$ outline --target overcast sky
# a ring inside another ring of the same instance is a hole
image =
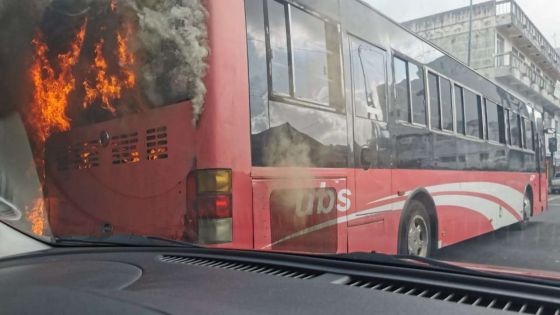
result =
[[[470,0],[364,0],[376,8],[399,22],[405,21],[469,5]],[[516,0],[523,10],[553,46],[560,47],[560,0]],[[487,0],[474,0],[474,3],[479,3]]]

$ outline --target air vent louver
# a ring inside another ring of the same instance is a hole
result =
[[[111,143],[112,150],[113,164],[123,164],[136,163],[140,161],[140,154],[138,148],[138,135],[137,131],[132,133],[118,135],[113,137]]]
[[[166,125],[159,127],[146,130],[146,160],[153,160],[166,159],[168,156],[168,150],[167,129]]]
[[[173,263],[197,266],[217,268],[256,273],[289,278],[309,280],[322,274],[321,273],[313,271],[292,268],[280,267],[268,265],[224,260],[205,258],[169,255],[163,255],[160,259],[160,261],[168,263]]]
[[[60,152],[58,152],[57,159],[58,171],[66,171],[70,169],[80,170],[93,168],[99,166],[99,161],[98,142],[95,140],[70,145]]]
[[[424,298],[474,306],[513,312],[524,314],[537,314],[541,315],[549,314],[560,315],[560,305],[550,304],[546,304],[542,302],[528,299],[522,299],[515,297],[492,294],[466,290],[462,290],[441,286],[429,285],[406,282],[401,282],[384,279],[352,279],[341,284],[348,286],[380,291],[420,297]]]

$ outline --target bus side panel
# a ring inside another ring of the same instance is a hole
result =
[[[220,168],[228,168],[233,170],[232,186],[233,214],[233,242],[219,247],[246,248],[253,248],[252,205],[250,171],[251,166],[249,96],[246,33],[244,0],[229,0],[227,1],[206,1],[209,13],[208,22],[208,35],[210,47],[210,53],[207,61],[209,66],[205,82],[208,91],[205,100],[204,110],[197,126],[197,155],[193,163],[197,169]]]
[[[402,208],[396,196],[404,194],[407,198],[415,191],[420,188],[427,190],[436,204],[438,218],[438,243],[439,247],[447,246],[518,222],[522,219],[523,203],[523,197],[527,184],[536,185],[536,174],[530,173],[469,171],[421,170],[394,170],[393,182],[394,186],[395,209]]]
[[[346,220],[345,207],[351,205],[350,195],[346,193],[348,183],[343,170],[341,176],[336,176],[332,170],[317,171],[317,176],[313,176],[314,171],[307,169],[293,169],[289,170],[278,168],[255,168],[253,184],[254,225],[255,229],[255,249],[295,252],[338,253],[347,252],[346,231]],[[328,176],[330,171],[334,176]],[[302,177],[302,173],[309,176]]]

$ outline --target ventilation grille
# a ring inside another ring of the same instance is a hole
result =
[[[153,128],[146,130],[146,159],[151,160],[166,159],[168,156],[168,151],[167,128],[164,126],[156,128]]]
[[[560,305],[550,304],[546,305],[539,301],[483,293],[465,290],[456,290],[451,288],[403,282],[398,282],[390,280],[354,279],[341,284],[349,286],[394,293],[431,299],[492,309],[522,313],[523,314],[537,314],[541,315],[549,314],[560,315]]]
[[[59,153],[57,159],[58,171],[65,171],[71,169],[77,169],[77,170],[94,168],[99,166],[99,145],[97,140],[92,140],[90,141],[67,146],[66,149]]]
[[[312,271],[299,269],[271,266],[260,264],[237,262],[224,260],[200,258],[189,257],[181,256],[165,255],[160,258],[161,262],[183,264],[196,266],[217,268],[256,273],[289,278],[309,280],[321,275],[321,273]]]
[[[123,134],[112,137],[111,143],[112,151],[113,164],[124,164],[135,163],[140,161],[140,154],[138,148],[138,132],[134,132],[129,134]]]

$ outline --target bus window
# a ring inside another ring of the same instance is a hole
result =
[[[496,142],[501,142],[500,139],[501,134],[498,111],[499,106],[495,103],[485,98],[486,106],[487,128],[488,140]]]
[[[273,94],[283,94],[288,95],[290,94],[289,85],[289,74],[288,51],[287,44],[286,21],[284,12],[284,6],[275,1],[271,0],[267,2],[268,8],[268,18],[269,34],[270,48],[272,91]]]
[[[480,102],[479,97],[472,92],[465,89],[463,95],[464,93],[464,100],[466,127],[466,134],[473,137],[482,138],[483,136],[481,125],[482,123],[481,119]]]
[[[352,77],[355,112],[357,116],[374,119],[381,121],[385,121],[386,114],[386,71],[385,56],[383,51],[371,45],[357,39],[351,39],[351,46]]]
[[[337,26],[326,22],[304,11],[289,4],[281,4],[274,0],[267,0],[268,7],[267,16],[269,33],[266,45],[268,53],[272,96],[288,97],[316,105],[333,106],[338,110],[345,111],[342,97],[340,57],[340,35]],[[289,12],[289,19],[285,13]]]
[[[509,145],[511,145],[511,139],[510,120],[510,112],[509,110],[504,108],[503,111],[504,129],[505,143]]]
[[[463,92],[463,88],[459,86],[455,85],[455,105],[456,117],[457,133],[460,134],[465,134],[465,128],[464,111]]]
[[[327,57],[328,53],[326,42],[326,31],[325,22],[305,12],[290,6],[292,14],[290,34],[292,38],[293,52],[295,97],[327,105],[329,104],[329,87],[328,64]]]
[[[454,131],[453,124],[453,115],[452,98],[451,83],[449,80],[440,77],[440,83],[441,105],[442,129],[449,131]]]
[[[395,86],[396,92],[396,99],[397,119],[404,121],[411,122],[410,109],[410,93],[407,66],[407,62],[397,57],[393,57],[394,67]]]
[[[512,112],[510,112],[511,136],[511,145],[514,146],[518,147],[522,147],[521,132],[521,126],[520,120],[518,115]]]
[[[424,125],[428,124],[427,123],[427,112],[426,107],[425,92],[424,73],[422,69],[418,66],[414,64],[409,62],[408,65],[408,74],[410,81],[411,91],[411,95],[412,113],[413,123]]]
[[[506,128],[505,121],[506,119],[504,115],[504,109],[502,106],[498,105],[497,106],[498,121],[499,141],[500,143],[505,144],[506,142]]]
[[[533,123],[527,119],[523,117],[524,127],[525,133],[524,131],[525,137],[524,148],[531,150],[534,150],[533,133]]]
[[[428,83],[430,103],[430,116],[431,128],[441,130],[441,117],[440,104],[439,83],[438,76],[431,72],[428,72]]]

